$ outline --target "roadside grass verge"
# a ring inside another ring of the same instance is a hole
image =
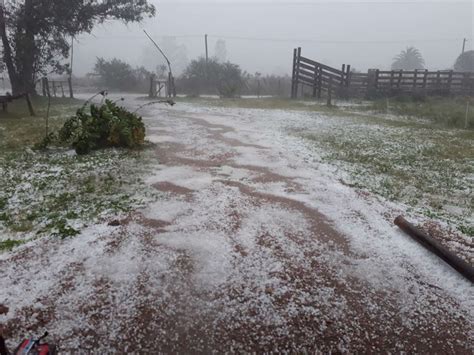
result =
[[[43,102],[36,103],[37,117],[29,117],[21,105],[10,108],[9,117],[0,117],[0,197],[0,251],[7,251],[28,241],[43,237],[67,238],[76,236],[86,226],[105,220],[118,218],[122,215],[144,205],[148,199],[154,199],[156,192],[147,188],[141,178],[151,167],[152,148],[150,144],[139,150],[115,149],[104,149],[85,156],[79,156],[72,150],[61,148],[50,149],[43,151],[32,151],[32,145],[39,142],[45,136],[44,119],[40,116],[45,107]],[[51,131],[60,128],[67,119],[82,105],[82,101],[74,100],[59,100],[52,106],[49,126]]]
[[[327,117],[330,123],[319,125],[309,132],[299,133],[321,151],[324,160],[341,168],[348,176],[346,184],[371,191],[390,200],[400,202],[410,206],[409,211],[445,222],[468,236],[474,237],[473,223],[474,205],[474,131],[436,128],[426,124],[412,123],[403,119],[386,119],[375,116],[347,117],[343,119]]]

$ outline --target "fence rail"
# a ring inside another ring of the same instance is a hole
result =
[[[450,70],[439,71],[419,70],[404,71],[400,70],[385,71],[376,69],[370,70],[366,73],[352,73],[350,65],[343,65],[341,70],[323,64],[305,57],[301,56],[301,48],[296,48],[294,52],[291,97],[297,98],[300,85],[312,87],[312,96],[320,98],[324,91],[330,96],[333,92],[343,97],[360,96],[368,97],[379,94],[388,95],[422,93],[428,95],[474,95],[474,72],[457,72]]]

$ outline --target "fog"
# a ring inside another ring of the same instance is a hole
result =
[[[389,68],[395,55],[408,46],[415,46],[420,50],[429,69],[446,69],[451,67],[462,49],[463,38],[467,38],[466,50],[473,48],[473,2],[446,1],[438,2],[428,1],[243,1],[151,1],[157,6],[157,16],[142,23],[127,26],[116,22],[109,22],[96,28],[91,35],[83,35],[76,39],[74,75],[83,75],[91,71],[97,57],[111,58],[116,57],[135,65],[144,65],[150,70],[163,62],[159,55],[151,49],[149,41],[141,30],[146,29],[159,43],[163,43],[163,37],[174,37],[180,53],[178,58],[172,58],[179,73],[187,62],[205,54],[204,35],[209,33],[209,55],[213,57],[216,41],[220,39],[226,40],[227,59],[240,65],[242,69],[252,73],[257,71],[267,74],[283,74],[291,72],[292,49],[298,46],[303,47],[303,55],[337,68],[344,63],[362,71],[371,68]]]

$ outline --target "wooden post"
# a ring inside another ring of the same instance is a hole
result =
[[[296,74],[295,91],[295,99],[298,97],[299,81],[300,61],[301,55],[301,47],[298,47],[297,52],[296,70]]]
[[[318,99],[320,99],[322,95],[322,77],[323,71],[321,66],[319,66],[317,67],[318,75],[318,89],[317,87],[318,92],[317,95]]]
[[[417,82],[417,77],[418,69],[415,69],[413,79],[413,88],[415,91]]]
[[[399,90],[401,86],[401,82],[403,75],[403,70],[400,70],[399,73],[397,87]]]
[[[448,94],[452,93],[451,92],[452,80],[453,73],[453,70],[452,69],[449,73],[448,82]]]
[[[350,86],[351,72],[351,65],[347,65],[346,78],[346,87],[349,87]]]
[[[379,84],[378,86],[379,76],[379,69],[377,69],[375,73],[375,79],[374,86],[377,90],[379,86]]]
[[[293,54],[293,60],[292,77],[291,96],[292,99],[296,99],[295,91],[296,79],[297,72],[296,71],[297,54],[297,50],[295,47]]]
[[[328,94],[327,99],[327,106],[332,106],[332,94],[333,80],[332,75],[329,80]]]
[[[312,97],[315,98],[317,97],[318,78],[318,68],[316,65],[314,69],[313,80],[313,90]]]
[[[428,71],[429,70],[425,69],[423,80],[423,89],[425,92],[426,94],[427,83]]]
[[[68,79],[69,95],[69,96],[72,100],[74,97],[72,82],[72,77],[69,77]]]
[[[344,85],[345,87],[345,71],[346,66],[344,63],[342,66],[341,77],[341,81],[340,83],[341,89]]]
[[[154,98],[155,96],[154,90],[155,74],[152,74],[150,77],[150,81],[149,94],[149,98]]]
[[[394,78],[394,71],[392,70],[390,74],[390,91],[393,90]]]

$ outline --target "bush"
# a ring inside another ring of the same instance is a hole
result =
[[[86,154],[94,150],[109,147],[117,147],[136,148],[144,143],[145,133],[145,127],[141,117],[132,113],[108,100],[100,107],[93,105],[90,106],[90,114],[83,108],[78,110],[76,115],[65,122],[58,135],[59,142],[69,144],[76,150],[77,154]]]
[[[209,94],[218,94],[222,97],[229,98],[239,96],[243,83],[242,71],[238,65],[228,62],[224,63],[220,63],[215,59],[209,59],[207,62],[205,58],[199,58],[198,60],[194,60],[190,63],[182,77],[179,81],[178,85],[182,85],[184,90],[189,94],[196,96],[204,93]]]

